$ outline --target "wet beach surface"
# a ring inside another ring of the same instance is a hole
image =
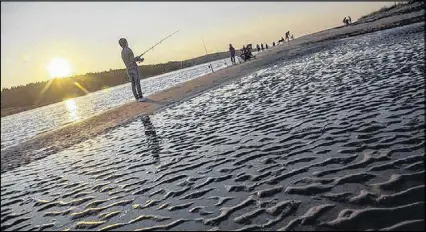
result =
[[[1,174],[1,228],[7,230],[31,229],[50,230],[156,230],[361,230],[424,229],[424,96],[424,23],[421,23],[327,43],[318,51],[287,60],[150,116],[141,116],[130,123],[53,155]]]

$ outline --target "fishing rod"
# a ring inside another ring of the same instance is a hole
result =
[[[149,51],[151,50],[162,42],[170,37],[180,31],[181,30],[178,30],[173,33],[164,38],[154,45],[141,54],[139,57],[141,57]]]
[[[204,41],[202,37],[202,40],[206,54],[207,55],[208,55],[208,54]],[[210,62],[209,66],[212,71],[213,73],[214,71],[212,67],[211,63]],[[207,56],[205,57],[207,58]]]

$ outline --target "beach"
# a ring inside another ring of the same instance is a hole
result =
[[[196,96],[201,93],[248,74],[267,66],[288,59],[319,50],[325,45],[335,39],[357,35],[420,21],[424,21],[424,10],[410,13],[383,18],[367,23],[335,28],[316,33],[298,38],[288,44],[284,44],[277,46],[258,54],[257,59],[221,70],[175,86],[155,94],[148,96],[149,101],[145,103],[129,103],[119,107],[105,111],[85,120],[70,125],[62,126],[61,128],[38,135],[25,142],[2,151],[2,160],[1,168],[2,172],[44,157],[70,146],[128,122],[138,115],[148,115],[165,108],[171,105],[176,104]]]
[[[423,11],[382,18],[371,22],[336,28],[301,37],[257,54],[255,59],[202,76],[148,96],[148,102],[132,102],[85,119],[39,135],[17,146],[13,146],[2,151],[2,179],[1,184],[2,230],[32,229],[47,230],[270,230],[361,230],[424,229],[424,24]]]

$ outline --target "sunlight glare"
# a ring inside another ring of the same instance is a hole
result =
[[[61,78],[69,76],[71,76],[72,72],[72,69],[70,63],[66,60],[62,58],[57,57],[57,58],[52,59],[47,67],[47,69],[52,79],[55,78]]]
[[[67,99],[65,102],[65,104],[70,115],[70,119],[73,121],[75,121],[79,119],[80,118],[77,114],[77,107],[76,103],[74,99]]]

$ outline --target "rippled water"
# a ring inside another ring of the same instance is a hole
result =
[[[68,100],[6,117],[2,117],[1,122],[1,149],[18,144],[36,135],[46,131],[53,130],[63,125],[79,120],[84,119],[111,108],[133,101],[134,99],[131,89],[130,83],[92,93],[81,97]],[[206,74],[212,71],[207,67],[208,63],[176,71],[141,80],[141,86],[143,93],[147,96],[152,94]],[[215,71],[222,69],[231,64],[228,58],[212,62],[211,63]]]
[[[133,122],[56,154],[1,175],[2,229],[89,229],[235,230],[290,230],[361,230],[387,228],[424,229],[424,99],[425,79],[423,23],[327,43],[321,51],[282,62],[151,116],[136,118]]]

